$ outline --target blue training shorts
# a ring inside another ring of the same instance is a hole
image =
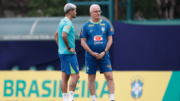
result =
[[[59,54],[59,57],[61,61],[61,70],[62,72],[65,71],[67,75],[79,73],[79,67],[76,55],[72,54]]]
[[[86,66],[86,73],[89,74],[96,74],[96,72],[99,66],[100,72],[101,73],[108,72],[112,72],[112,68],[111,63],[109,58],[105,58],[98,60],[94,57],[86,57],[85,60],[86,64],[85,62]]]

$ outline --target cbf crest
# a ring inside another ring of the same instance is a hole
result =
[[[105,27],[101,27],[102,34],[103,33],[105,33]]]
[[[141,78],[143,77],[136,76],[135,78],[134,76],[133,82],[131,84],[131,89],[132,87],[131,92],[131,96],[135,99],[137,99],[141,97],[143,92],[143,82],[141,82],[145,80]]]

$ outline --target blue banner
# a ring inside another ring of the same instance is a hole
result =
[[[115,35],[114,33],[113,39],[114,37],[113,44],[113,61],[114,69],[117,70],[180,70],[180,26],[178,25],[170,25],[172,26],[166,25],[142,25],[128,24],[117,21],[114,21],[113,26],[114,24]]]

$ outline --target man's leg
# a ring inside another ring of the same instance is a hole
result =
[[[96,101],[96,98],[95,93],[96,95],[95,90],[95,84],[96,72],[98,64],[98,60],[97,59],[93,57],[88,57],[90,58],[85,58],[86,62],[85,61],[86,65],[86,72],[88,75],[88,88],[90,92],[92,100],[92,101]]]
[[[96,75],[88,74],[88,87],[91,95],[95,95],[95,79]]]
[[[114,93],[115,87],[114,83],[113,76],[112,72],[104,72],[105,79],[107,80],[108,90],[109,88],[110,100],[113,101],[114,101]]]
[[[63,99],[63,101],[67,101],[67,89],[68,81],[70,76],[65,73],[67,72],[62,72],[62,78],[61,87]]]
[[[69,58],[69,62],[68,60],[69,63],[71,79],[69,85],[69,101],[73,101],[74,93],[77,83],[77,82],[79,79],[80,78],[79,73],[79,67],[76,55],[70,55]]]
[[[96,75],[92,74],[88,74],[88,86],[92,99],[92,101],[96,101],[95,90],[95,81]]]
[[[104,58],[99,61],[100,73],[104,73],[105,78],[107,82],[108,87],[110,96],[110,101],[114,101],[114,88],[115,90],[114,82],[113,78],[112,69],[111,63],[109,58]]]
[[[80,77],[79,74],[71,74],[71,80],[69,86],[69,91],[75,91],[76,86],[77,82]]]
[[[77,74],[71,74],[71,78],[69,86],[69,101],[73,101],[74,93],[77,83],[78,79],[80,78],[79,73]]]

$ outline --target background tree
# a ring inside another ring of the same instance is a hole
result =
[[[28,16],[28,13],[30,10],[29,6],[28,8],[29,0],[0,0],[0,17],[23,17]]]
[[[31,0],[29,4],[29,6],[32,10],[29,12],[29,16],[64,16],[64,6],[67,2],[67,0]],[[89,7],[87,6],[78,6],[77,9],[77,15],[89,15],[89,11],[88,13],[89,9],[88,11]]]
[[[48,17],[55,16],[64,16],[64,6],[67,2],[67,0],[0,0],[0,17],[26,17],[31,16],[29,17],[38,16],[36,17],[43,16],[50,16]],[[159,19],[158,10],[156,2],[156,0],[134,0],[134,18],[137,19]],[[89,16],[89,6],[77,6],[77,16]],[[174,13],[174,18],[180,18],[180,0],[176,0],[176,3]],[[119,7],[119,19],[122,20],[126,20],[126,7]],[[102,15],[108,17],[108,6],[101,6],[102,9],[105,9],[106,12],[102,12]],[[91,0],[73,0],[76,1],[93,1]],[[125,2],[126,2],[126,0],[120,0],[118,1]],[[92,0],[95,1],[102,1],[100,0]]]

